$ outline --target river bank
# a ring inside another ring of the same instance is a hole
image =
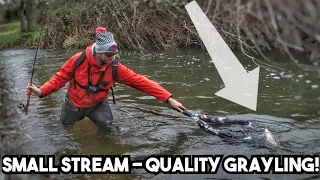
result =
[[[99,0],[95,0],[90,2],[69,1],[58,6],[50,8],[46,20],[50,25],[45,27],[44,47],[53,48],[82,48],[88,44],[93,42],[95,37],[95,28],[99,26],[103,26],[114,33],[117,41],[121,50],[126,50],[153,51],[154,49],[163,50],[170,50],[180,48],[204,48],[203,44],[185,8],[188,3],[186,0],[160,1]],[[308,1],[259,1],[251,0],[243,1],[239,0],[215,1],[198,0],[197,2],[210,20],[227,43],[231,49],[237,50],[245,54],[258,57],[268,52],[279,51],[289,56],[288,60],[296,60],[300,57],[294,55],[298,53],[304,54],[305,59],[310,62],[315,66],[319,66],[320,53],[317,48],[320,44],[320,40],[318,36],[320,28],[317,18],[320,14],[315,9],[320,6],[320,2]]]
[[[153,0],[147,1],[111,0],[94,0],[89,2],[72,0],[72,1],[54,3],[47,7],[42,7],[41,12],[45,16],[38,24],[44,24],[44,32],[40,48],[45,49],[82,49],[95,40],[95,29],[99,26],[103,26],[114,33],[119,46],[120,50],[137,50],[145,53],[157,50],[164,51],[182,48],[189,48],[204,49],[203,44],[185,8],[188,1],[184,0],[164,1],[157,1]],[[315,10],[320,6],[320,2],[316,1],[267,1],[241,0],[213,1],[198,0],[197,2],[206,14],[231,49],[238,50],[249,57],[253,57],[267,63],[269,59],[265,58],[265,53],[277,51],[288,56],[287,62],[292,59],[294,63],[299,60],[308,63],[313,66],[319,67],[320,63],[320,40],[319,13]],[[20,46],[25,47],[35,47],[37,36],[21,35],[20,41],[14,40],[15,44],[9,40],[6,47]],[[277,58],[271,60],[277,62]]]
[[[38,31],[21,33],[20,30],[20,22],[13,22],[9,23],[0,25],[0,50],[8,49],[13,48],[28,48],[32,49],[37,47],[38,42],[40,35],[40,30]]]

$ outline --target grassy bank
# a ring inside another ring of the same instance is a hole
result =
[[[38,42],[38,38],[40,37],[40,31],[28,32],[21,33],[20,30],[20,22],[15,22],[11,23],[0,25],[0,49],[12,48],[15,47],[15,48],[19,47],[24,48],[35,48]]]

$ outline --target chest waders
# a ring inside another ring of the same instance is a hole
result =
[[[74,82],[74,87],[76,90],[76,85],[77,85],[81,88],[86,90],[88,94],[101,92],[104,91],[108,91],[109,89],[102,89],[101,90],[100,85],[106,85],[103,81],[107,67],[106,70],[103,72],[102,72],[99,78],[99,79],[95,85],[92,84],[90,74],[91,66],[92,65],[88,64],[87,74],[88,72],[88,80],[87,85],[84,86],[77,82],[75,78],[75,71],[82,65],[86,58],[86,56],[85,51],[83,51],[80,57],[77,61],[74,68],[72,75],[72,78]],[[118,72],[118,59],[115,58],[112,62],[112,71],[113,85],[110,89],[111,89],[113,99],[113,103],[116,104],[114,94],[113,87],[115,87],[115,82],[117,78]]]

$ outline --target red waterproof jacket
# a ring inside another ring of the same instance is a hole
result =
[[[109,91],[104,91],[93,93],[88,94],[85,89],[83,89],[77,85],[75,90],[74,83],[72,74],[74,70],[75,65],[81,54],[81,52],[75,55],[65,62],[60,71],[55,74],[50,80],[40,87],[42,94],[42,98],[58,90],[62,87],[69,81],[70,81],[67,94],[73,104],[77,108],[88,108],[93,106],[101,102],[107,98]],[[123,65],[119,62],[118,65],[118,73],[117,82],[130,86],[134,88],[142,91],[147,94],[156,98],[161,101],[165,102],[173,95],[163,88],[158,84],[139,74],[137,74],[128,68]],[[113,86],[112,69],[112,64],[105,66],[100,66],[94,58],[92,51],[92,44],[86,48],[86,59],[83,63],[75,72],[75,80],[83,86],[86,86],[88,82],[88,64],[92,65],[91,66],[90,75],[92,84],[96,84],[102,72],[106,71],[103,81],[109,82],[106,86],[100,85],[100,88],[105,89],[109,89]]]

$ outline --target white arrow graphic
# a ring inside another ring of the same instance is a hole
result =
[[[199,6],[196,1],[193,1],[188,4],[185,7],[203,42],[208,52],[220,75],[226,87],[215,93],[215,94],[221,97],[256,111],[257,104],[257,100],[259,77],[259,67],[249,72],[245,70],[237,58],[231,50],[213,25]]]

